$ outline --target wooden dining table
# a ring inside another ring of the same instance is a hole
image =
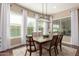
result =
[[[33,38],[34,42],[38,44],[39,48],[39,56],[43,55],[42,54],[42,45],[44,44],[52,41],[53,40],[49,38],[37,37],[38,38]]]
[[[32,35],[27,35],[28,38],[29,38],[30,41],[33,38],[33,40],[34,42],[37,43],[39,49],[39,56],[41,56],[42,55],[42,46],[44,44],[52,41],[52,39],[48,37],[47,38],[44,38],[44,36],[41,37],[33,37]],[[30,45],[30,51],[31,51],[31,45]],[[32,44],[30,43],[30,44]],[[32,53],[30,52],[30,53]]]

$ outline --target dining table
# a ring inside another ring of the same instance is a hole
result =
[[[50,38],[39,37],[35,38],[37,37],[33,38],[34,42],[38,44],[39,52],[39,56],[42,56],[42,45],[44,44],[52,41],[52,39]]]

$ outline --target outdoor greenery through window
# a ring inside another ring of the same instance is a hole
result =
[[[71,21],[70,17],[66,17],[68,18],[64,18],[56,20],[53,21],[53,33],[59,33],[60,32],[67,36],[70,36],[71,34]]]
[[[38,22],[38,31],[44,32],[43,33],[43,35],[48,35],[48,31],[49,33],[48,28],[48,21],[47,23],[46,19],[40,19]]]
[[[33,35],[31,34],[35,31],[36,27],[36,19],[35,18],[27,17],[27,35]]]
[[[21,32],[20,26],[16,25],[11,25],[10,28],[11,34],[10,32],[11,36],[11,37],[18,36],[20,36],[20,30]]]
[[[60,21],[58,20],[54,20],[53,23],[53,33],[57,33],[60,32]]]
[[[10,11],[10,37],[17,37],[21,36],[21,29],[22,17],[21,15],[13,11]]]
[[[39,20],[41,21],[38,21],[38,31],[44,32],[43,31],[43,21]]]
[[[66,18],[65,18],[61,20],[61,22],[62,30],[64,35],[69,36],[71,35],[71,22],[70,17]]]
[[[48,22],[44,21],[42,21],[46,19],[42,19],[37,21],[36,20],[35,18],[27,17],[27,35],[32,35],[33,32],[37,32],[36,31],[36,27],[38,30],[37,31],[39,32],[43,32],[44,35],[48,35]],[[36,22],[37,22],[37,23],[36,24]]]

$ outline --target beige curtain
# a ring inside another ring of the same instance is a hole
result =
[[[1,50],[5,50],[10,48],[9,33],[9,26],[10,14],[10,4],[8,3],[2,3],[1,6],[1,16],[0,25],[1,23],[0,27],[1,31],[0,29],[1,36],[0,34],[2,40],[1,44],[2,43],[1,49],[2,48]]]
[[[23,10],[23,19],[22,30],[21,35],[22,33],[21,38],[21,40],[22,44],[26,44],[26,40],[27,30],[27,11],[25,10]]]

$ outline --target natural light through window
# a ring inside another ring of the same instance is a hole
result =
[[[27,33],[28,35],[32,35],[33,32],[36,31],[36,19],[35,18],[27,17]]]
[[[17,25],[22,23],[21,18],[22,20],[22,16],[13,12],[12,11],[10,17],[11,21],[10,19],[10,24]]]
[[[17,37],[21,37],[21,29],[22,19],[22,15],[20,15],[20,14],[13,11],[10,11],[10,37],[12,38]]]
[[[55,32],[59,31],[59,25],[55,24],[53,26],[53,32]]]

